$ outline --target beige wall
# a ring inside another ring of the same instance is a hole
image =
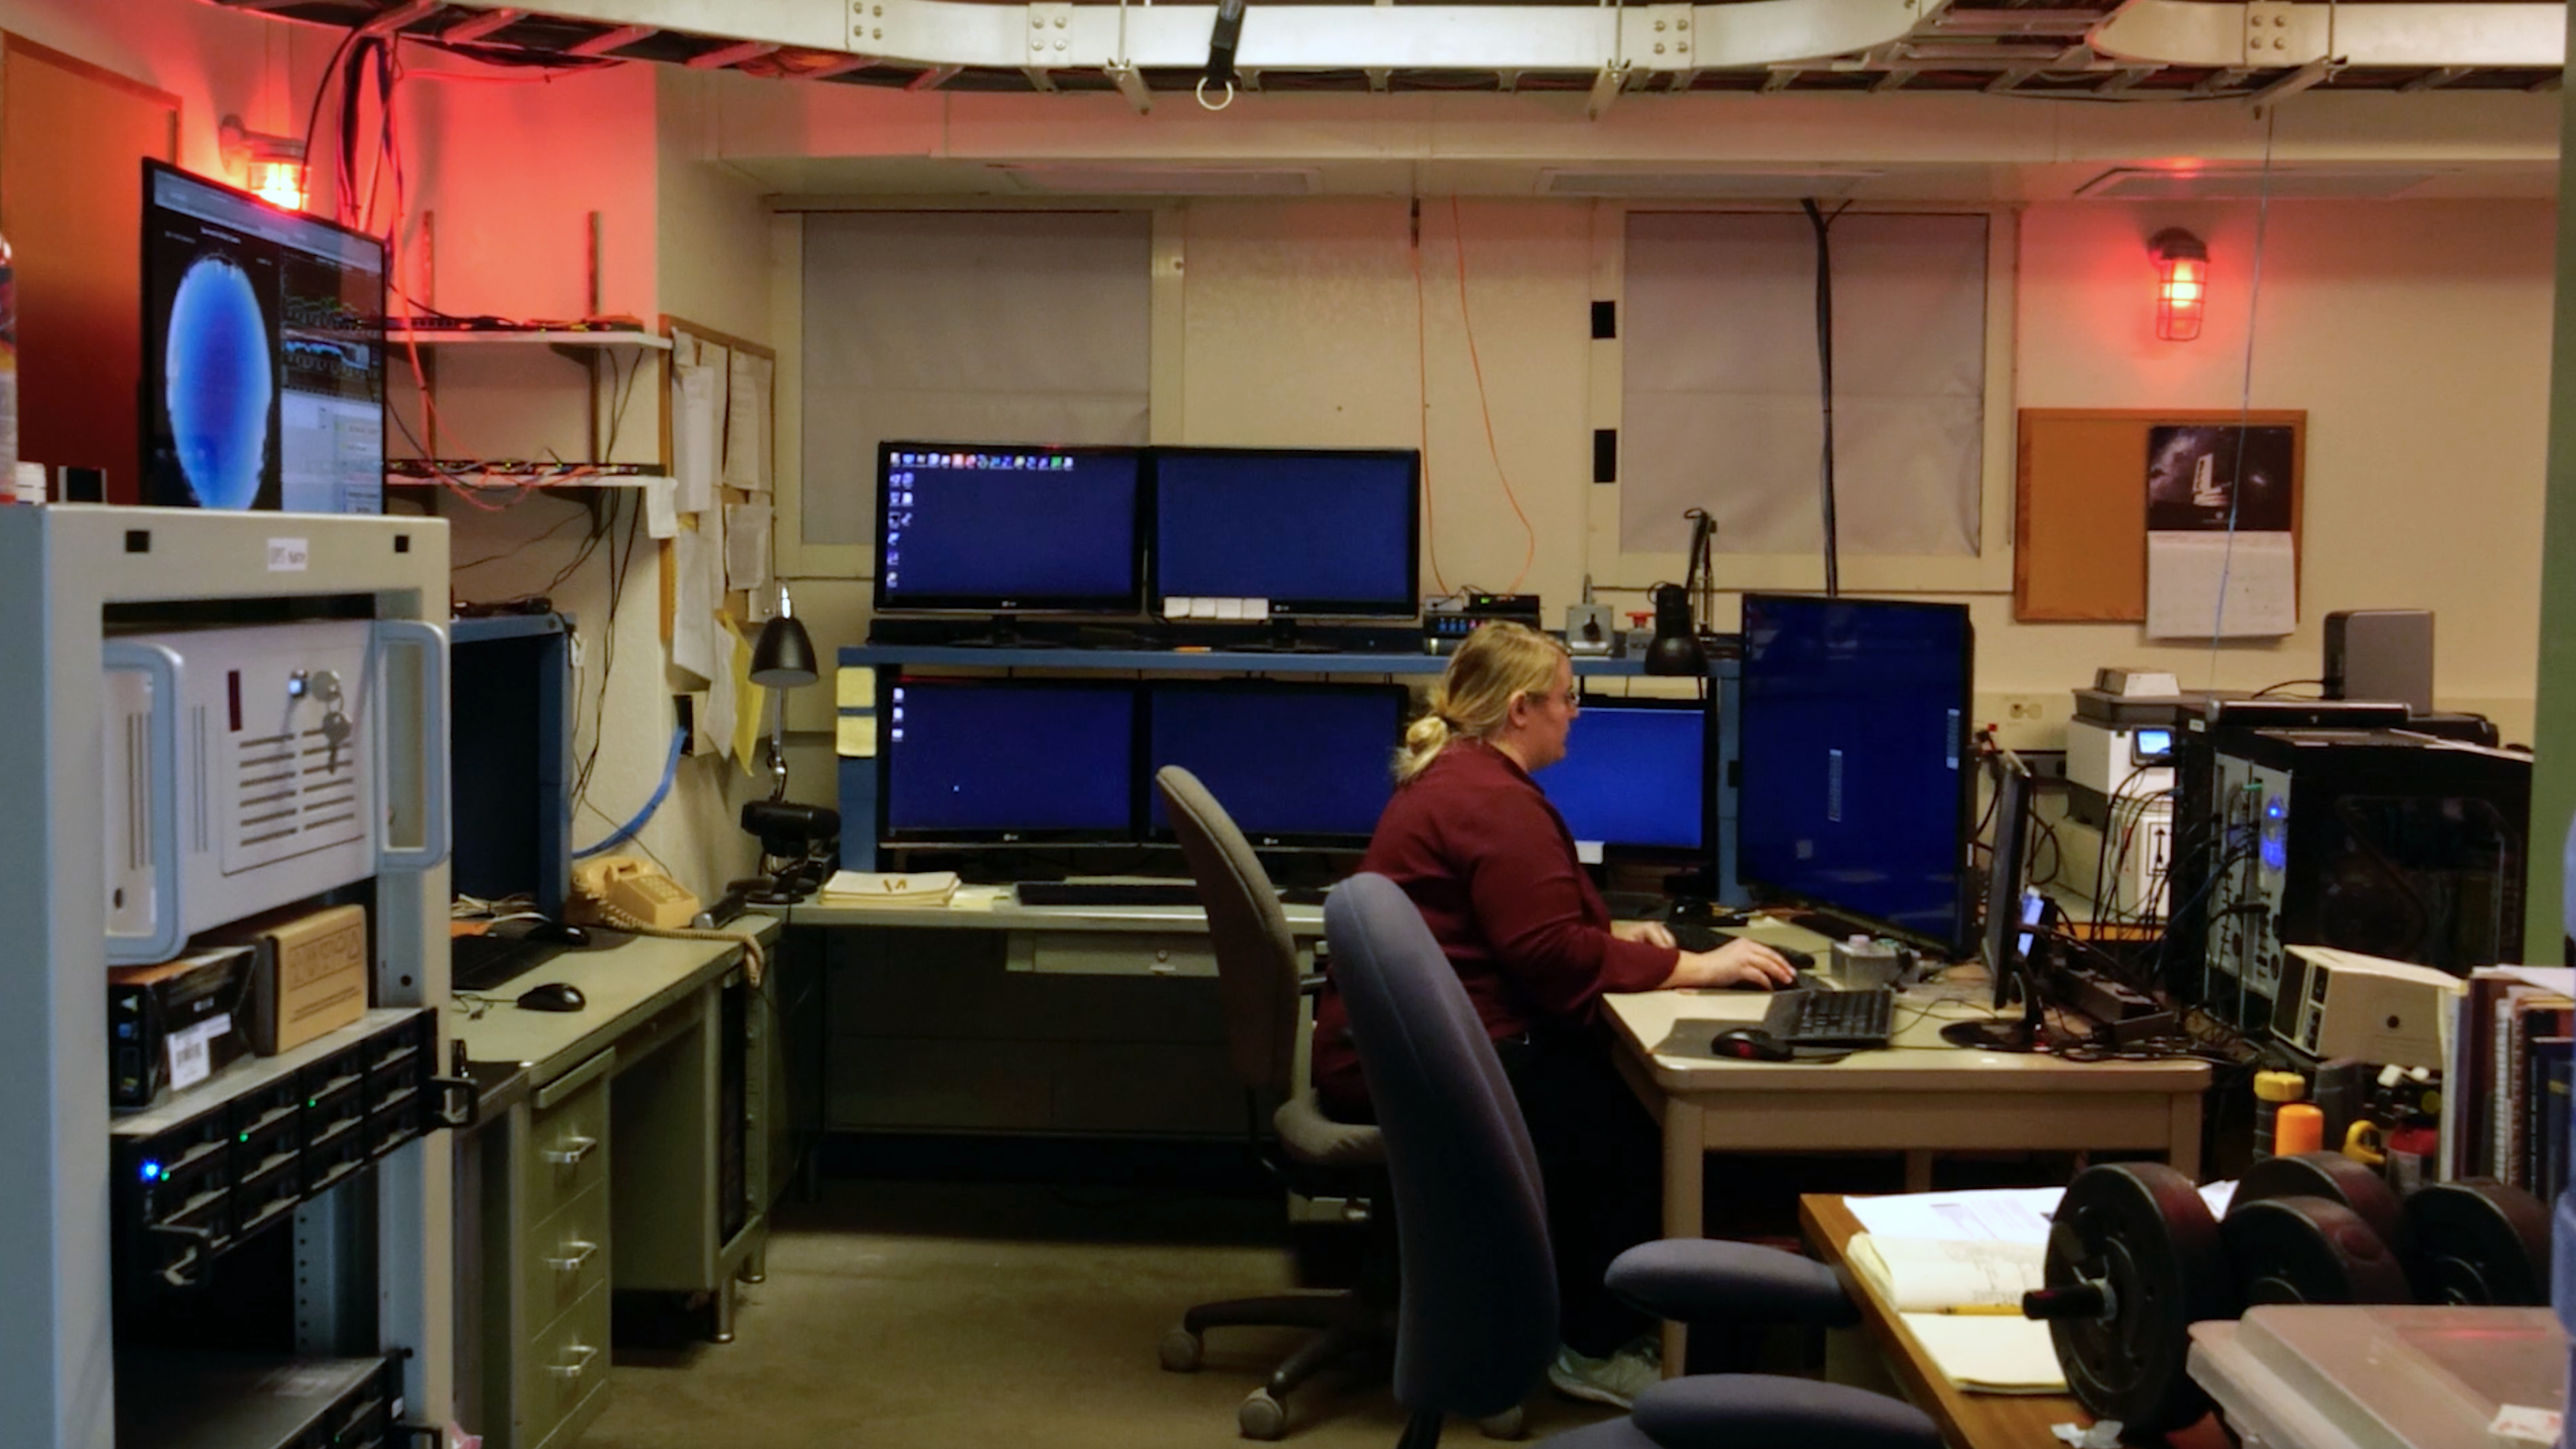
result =
[[[2279,643],[2149,644],[2138,625],[2015,624],[2008,594],[1953,595],[1976,605],[1981,702],[1999,723],[2013,698],[2037,700],[2043,717],[2007,733],[2033,747],[2055,744],[2076,687],[2103,663],[2170,669],[2191,686],[2254,688],[2317,674],[2324,612],[2349,607],[2427,607],[2439,614],[2438,684],[2446,703],[2495,714],[2510,738],[2527,738],[2533,686],[2553,207],[2543,202],[2281,203],[2269,208],[2251,405],[2309,411],[2304,578],[2299,632]],[[1581,589],[1584,529],[1617,526],[1587,480],[1591,205],[1492,199],[1423,202],[1419,328],[1407,201],[1354,199],[1198,202],[1183,207],[1182,356],[1155,362],[1177,370],[1182,419],[1157,419],[1157,435],[1210,444],[1407,445],[1428,437],[1431,554],[1446,584],[1537,590],[1554,610]],[[2167,207],[2056,201],[2019,213],[2016,397],[2026,406],[2224,408],[2243,397],[2257,207],[2249,203]],[[2205,336],[2189,345],[2155,341],[2143,238],[2164,225],[2193,226],[2213,247],[2214,306]],[[818,641],[838,645],[864,636],[864,589],[815,589]],[[1475,350],[1461,325],[1456,239],[1463,235]],[[822,727],[818,699],[799,702],[799,723]]]
[[[310,93],[308,74],[318,71],[337,35],[311,27],[286,26],[189,0],[0,0],[0,28],[181,98],[179,161],[189,168],[223,179],[217,129],[226,114],[239,115],[252,130],[301,134]]]

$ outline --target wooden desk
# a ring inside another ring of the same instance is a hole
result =
[[[2072,1396],[1964,1393],[1931,1368],[1920,1347],[1898,1314],[1854,1275],[1863,1329],[1911,1400],[1934,1419],[1953,1449],[2059,1449],[2050,1426],[2069,1422],[2089,1427],[2093,1419]],[[1861,1228],[1844,1197],[1818,1193],[1800,1198],[1800,1221],[1805,1238],[1826,1263],[1843,1268],[1848,1242]],[[2171,1449],[2225,1449],[2227,1440],[2214,1415],[2166,1440]]]
[[[1658,1051],[1679,1033],[1701,1043],[1724,1022],[1759,1021],[1768,996],[1750,991],[1655,992],[1604,997],[1620,1039],[1619,1069],[1662,1128],[1664,1236],[1695,1237],[1703,1232],[1702,1157],[1709,1152],[1902,1152],[1908,1191],[1928,1190],[1932,1157],[1942,1150],[2155,1151],[2187,1175],[2198,1176],[2202,1094],[2211,1074],[2200,1060],[2079,1063],[2052,1057],[1955,1048],[1938,1038],[1944,1022],[1982,1013],[1952,990],[1943,1006],[1919,988],[1898,997],[1893,1048],[1855,1053],[1834,1064],[1719,1060]],[[1683,1362],[1684,1334],[1678,1325],[1665,1326],[1665,1363],[1675,1373]]]

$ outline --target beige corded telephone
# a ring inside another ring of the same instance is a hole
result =
[[[567,913],[582,920],[657,937],[729,941],[742,945],[746,975],[754,987],[760,985],[766,958],[756,938],[748,931],[699,929],[690,924],[703,909],[697,897],[675,882],[657,866],[634,857],[604,856],[575,864],[572,877],[573,897]]]
[[[633,928],[639,926],[667,929],[686,928],[702,908],[697,898],[653,865],[633,856],[604,856],[577,864],[573,871],[573,890],[604,924]]]

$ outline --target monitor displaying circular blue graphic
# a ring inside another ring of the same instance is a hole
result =
[[[251,278],[234,259],[219,254],[202,256],[188,266],[173,297],[163,353],[165,399],[179,467],[199,507],[234,509],[253,507],[261,488],[275,383],[269,334]]]

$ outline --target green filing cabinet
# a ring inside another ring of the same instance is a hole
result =
[[[548,1449],[572,1442],[605,1407],[610,1326],[612,1129],[609,1083],[619,1056],[611,1047],[556,1078],[511,1109],[502,1131],[482,1134],[485,1157],[483,1306],[485,1382],[483,1427],[489,1449]]]

